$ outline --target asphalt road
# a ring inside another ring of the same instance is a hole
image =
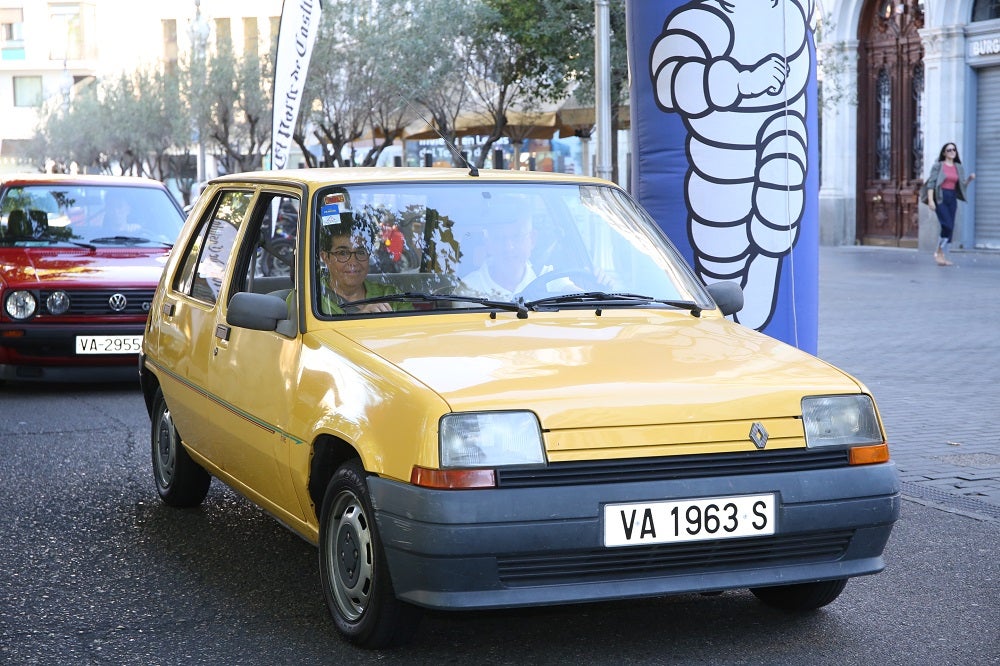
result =
[[[800,618],[769,609],[742,590],[708,598],[694,595],[637,601],[498,612],[427,615],[414,645],[389,652],[365,652],[338,639],[319,590],[316,550],[216,481],[202,508],[174,510],[158,502],[150,477],[147,417],[138,391],[126,386],[88,388],[4,386],[0,394],[0,664],[347,664],[380,662],[398,664],[832,664],[971,665],[1000,663],[1000,525],[907,500],[888,548],[886,572],[852,581],[834,605]]]

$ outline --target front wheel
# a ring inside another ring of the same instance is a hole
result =
[[[779,586],[756,588],[749,589],[760,601],[770,606],[788,611],[808,611],[820,608],[834,601],[846,587],[847,579],[830,580]]]
[[[207,495],[212,477],[200,466],[190,458],[173,423],[172,417],[161,390],[157,389],[153,402],[151,440],[153,474],[159,496],[166,504],[177,507],[190,507],[199,505]]]
[[[379,534],[374,521],[374,510],[368,493],[364,470],[356,460],[339,468],[328,484],[321,511],[319,552],[321,581],[326,600],[338,630],[350,642],[365,648],[381,648],[404,643],[411,638],[419,622],[421,611],[416,607],[398,600],[395,596]]]

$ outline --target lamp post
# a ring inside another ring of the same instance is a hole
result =
[[[613,174],[611,154],[611,107],[610,84],[610,13],[608,0],[595,0],[595,123],[597,131],[596,162],[595,174],[598,178],[611,179]]]
[[[196,11],[195,18],[190,27],[193,61],[192,73],[198,80],[192,82],[192,90],[198,90],[193,97],[198,99],[205,84],[205,73],[207,53],[207,43],[210,31],[210,25],[203,17],[200,10],[201,0],[194,0]],[[199,104],[192,100],[194,107],[192,109],[196,115],[196,138],[198,146],[197,179],[199,186],[206,180],[206,156],[203,138],[204,130],[202,120],[202,110]]]

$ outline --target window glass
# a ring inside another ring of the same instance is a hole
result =
[[[976,0],[973,7],[972,16],[972,21],[982,21],[1000,18],[1000,0]]]
[[[253,196],[253,192],[239,191],[223,191],[218,196],[211,214],[203,220],[188,250],[175,282],[175,289],[205,302],[214,304],[220,296],[226,269],[231,259],[237,235],[247,216]]]
[[[40,76],[13,76],[14,94],[14,107],[37,107],[41,106],[43,98],[42,79]]]

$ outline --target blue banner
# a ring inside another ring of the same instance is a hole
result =
[[[630,75],[633,192],[687,258],[703,282],[734,281],[744,289],[745,306],[734,320],[816,354],[818,319],[818,122],[815,51],[811,26],[813,0],[627,0]]]

